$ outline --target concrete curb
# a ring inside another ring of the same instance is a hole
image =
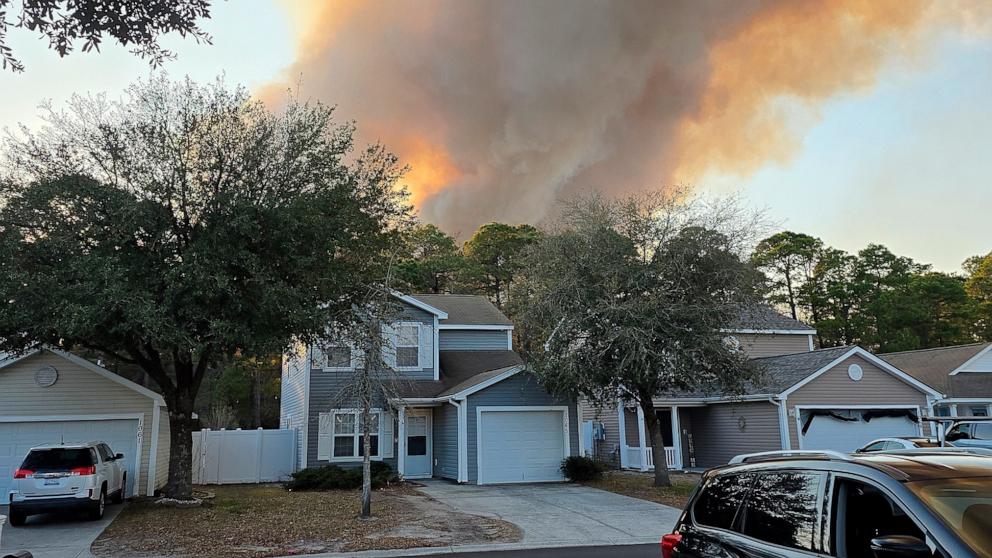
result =
[[[378,550],[338,553],[327,553],[302,555],[305,558],[393,558],[411,556],[427,556],[474,552],[490,552],[524,550],[533,550],[553,548],[564,548],[610,546],[622,546],[660,543],[658,539],[642,537],[616,541],[579,542],[566,540],[542,543],[512,543],[477,545],[466,545],[431,547],[424,547],[390,550]],[[300,555],[280,557],[283,558],[302,558]]]

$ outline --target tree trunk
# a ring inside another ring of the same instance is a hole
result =
[[[643,412],[645,423],[645,430],[650,436],[654,466],[654,487],[670,487],[671,483],[667,466],[667,460],[665,452],[664,441],[660,428],[661,422],[658,418],[653,403],[650,398],[646,400],[642,399],[641,408]]]
[[[165,496],[178,500],[192,500],[192,432],[195,426],[192,409],[191,398],[179,398],[178,400],[168,401],[168,411],[171,446],[170,450],[168,482],[164,489]]]
[[[370,453],[371,447],[371,437],[370,430],[371,416],[367,406],[363,411],[362,416],[363,434],[362,438],[363,450],[363,460],[362,467],[363,471],[362,488],[362,503],[361,518],[366,519],[371,518],[371,457]]]

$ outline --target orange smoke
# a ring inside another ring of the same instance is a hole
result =
[[[488,221],[537,222],[566,194],[592,188],[610,193],[703,179],[708,171],[746,176],[769,162],[782,163],[795,155],[821,104],[839,94],[869,90],[891,60],[915,60],[938,29],[987,27],[989,13],[978,4],[926,2],[922,0],[743,0],[736,2],[695,2],[548,0],[343,0],[290,4],[300,32],[297,62],[287,70],[284,81],[265,90],[279,91],[301,79],[303,94],[338,106],[340,117],[357,120],[361,141],[382,141],[412,168],[406,179],[422,217],[461,237]]]

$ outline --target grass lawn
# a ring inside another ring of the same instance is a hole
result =
[[[158,505],[148,501],[130,503],[92,546],[92,552],[100,557],[149,556],[200,556],[213,558],[240,557],[263,557],[324,552],[351,551],[516,541],[520,538],[519,528],[507,522],[458,513],[406,486],[394,487],[373,493],[373,520],[358,519],[360,508],[359,491],[289,492],[278,485],[233,485],[203,487],[217,496],[209,504],[199,508],[180,509]]]
[[[679,508],[684,508],[692,492],[700,480],[700,475],[684,473],[671,473],[670,476],[673,486],[662,488],[653,487],[653,473],[646,473],[627,471],[607,471],[601,480],[584,483],[589,486],[636,498],[647,500]]]

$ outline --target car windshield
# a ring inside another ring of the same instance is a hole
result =
[[[92,454],[88,448],[54,448],[52,449],[34,450],[30,451],[21,468],[39,472],[50,471],[61,471],[79,467],[86,467],[94,464]]]
[[[951,528],[981,557],[992,558],[992,477],[976,477],[972,478],[944,479],[906,483],[926,505],[939,516]]]

